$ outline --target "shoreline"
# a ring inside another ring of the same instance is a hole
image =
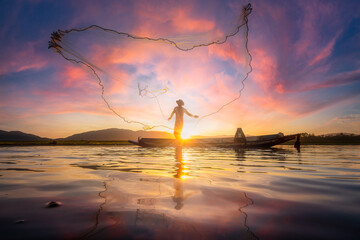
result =
[[[0,147],[13,146],[112,146],[133,145],[131,143],[126,140],[112,141],[102,141],[80,140],[74,140],[68,141],[56,140],[53,140],[49,141],[0,141]],[[360,145],[360,143],[358,142],[348,143],[350,142],[309,142],[301,141],[301,145]],[[295,141],[290,141],[286,143],[280,144],[278,145],[293,145]]]
[[[49,141],[0,141],[0,146],[88,146],[94,146],[94,145],[98,146],[105,145],[105,146],[112,145],[133,145],[126,140],[114,141],[97,141],[77,140],[69,141],[55,140],[51,140]]]

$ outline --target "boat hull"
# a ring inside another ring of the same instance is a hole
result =
[[[137,141],[128,140],[131,143],[139,146],[146,147],[173,147],[177,146],[202,147],[210,147],[233,148],[269,148],[276,145],[284,143],[291,140],[295,139],[298,134],[282,136],[275,135],[271,135],[272,137],[267,136],[251,137],[252,141],[235,142],[233,138],[215,138],[193,139],[185,139],[179,141],[175,139],[155,138],[141,138]]]

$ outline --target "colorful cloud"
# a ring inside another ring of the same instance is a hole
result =
[[[45,1],[7,2],[1,10],[0,40],[3,50],[0,59],[0,129],[33,132],[34,124],[38,121],[37,131],[49,137],[62,137],[63,131],[53,131],[54,125],[47,120],[56,118],[56,123],[64,122],[63,126],[68,133],[86,129],[84,123],[89,126],[88,130],[114,127],[138,129],[142,126],[125,124],[108,110],[101,98],[101,90],[96,79],[89,68],[66,61],[59,55],[46,49],[52,31],[88,26],[94,24],[141,36],[158,37],[169,37],[177,41],[188,39],[196,42],[205,39],[215,39],[225,32],[229,32],[236,21],[236,16],[246,1],[109,1],[105,3],[97,1],[72,1],[50,2]],[[360,89],[360,7],[356,1],[295,1],[252,1],[253,11],[249,18],[249,49],[252,56],[253,71],[246,81],[242,97],[218,114],[204,120],[195,127],[195,121],[188,119],[190,125],[197,129],[197,134],[232,134],[236,127],[243,127],[246,133],[254,134],[277,132],[282,126],[289,126],[284,132],[304,131],[309,125],[307,118],[334,119],[325,131],[340,130],[346,116],[358,116],[360,107],[359,97]],[[189,111],[201,115],[207,114],[237,96],[242,86],[241,81],[249,69],[246,64],[249,59],[244,49],[244,31],[222,45],[214,45],[187,52],[182,52],[169,45],[127,40],[118,45],[108,37],[98,42],[96,38],[80,39],[79,48],[89,61],[98,66],[105,85],[105,95],[117,110],[129,118],[150,123],[172,124],[164,120],[174,107],[176,99],[183,98]],[[139,82],[150,89],[157,89],[166,84],[170,91],[159,97],[162,114],[156,101],[139,96],[137,86]],[[360,133],[355,119],[346,129],[356,133]],[[310,128],[316,133],[323,133],[321,128]],[[71,118],[76,119],[82,118],[79,123],[71,122]],[[314,122],[314,126],[320,126],[321,122]],[[295,120],[299,126],[290,125]]]

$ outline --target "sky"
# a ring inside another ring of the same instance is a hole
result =
[[[142,124],[126,123],[109,109],[101,97],[101,89],[95,76],[88,67],[68,61],[47,46],[53,31],[86,27],[93,24],[142,37],[165,37],[183,44],[190,39],[194,43],[203,43],[215,40],[234,30],[242,8],[248,1],[186,1],[92,1],[86,0],[68,1],[32,0],[16,1],[2,0],[0,12],[0,129],[8,131],[16,130],[51,138],[64,137],[80,132],[110,128],[142,129]],[[233,135],[240,126],[248,136],[281,132],[288,134],[305,132],[319,134],[342,132],[360,134],[360,5],[357,0],[333,1],[256,1],[250,1],[254,10],[248,17],[249,34],[248,47],[252,58],[251,65],[253,70],[245,82],[241,97],[218,113],[200,120],[185,116],[184,133],[188,135]],[[243,27],[238,34],[224,43],[183,52],[168,44],[120,37],[97,30],[65,35],[68,46],[94,65],[103,82],[105,96],[111,107],[127,119],[153,125],[173,126],[175,120],[167,120],[178,99],[184,99],[186,110],[201,117],[214,111],[238,95],[242,86],[241,82],[249,68],[249,57],[244,49],[245,33]],[[152,91],[167,87],[168,91],[157,98],[139,95],[137,85]],[[172,131],[165,128],[157,128],[153,130]]]

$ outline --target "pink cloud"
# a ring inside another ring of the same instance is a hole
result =
[[[276,88],[281,93],[283,92],[283,88],[281,84],[277,82],[278,80],[278,72],[277,59],[264,49],[258,48],[252,51],[254,60],[253,64],[254,68],[252,75],[252,79],[262,87],[266,91],[272,91]]]
[[[81,88],[85,87],[89,84],[94,85],[94,81],[92,81],[91,76],[91,75],[86,72],[84,68],[87,68],[85,67],[69,65],[65,65],[63,70],[59,72],[59,75],[61,79],[62,86],[66,88]]]
[[[172,17],[171,24],[175,29],[176,31],[181,33],[182,32],[190,33],[197,32],[204,32],[209,31],[213,29],[215,25],[214,22],[206,19],[196,18],[196,14],[195,16],[192,16],[188,13],[192,12],[189,5],[185,6],[182,8],[176,8],[171,11],[170,14]]]
[[[319,85],[332,68],[330,58],[332,57],[333,49],[342,31],[340,27],[342,23],[336,18],[340,13],[337,9],[336,3],[318,2],[311,3],[295,2],[291,4],[299,7],[301,11],[297,12],[288,5],[280,6],[261,2],[261,11],[255,14],[259,16],[250,23],[254,26],[249,36],[256,41],[250,41],[250,50],[253,55],[253,67],[254,65],[253,79],[267,92],[274,91],[280,94],[301,92],[309,88],[306,86]],[[324,32],[325,26],[333,26],[334,29],[340,29],[333,33]],[[299,15],[296,20],[289,17],[292,12]],[[262,24],[267,24],[270,29],[264,29]],[[281,28],[275,27],[281,24]],[[289,12],[285,11],[287,6]]]
[[[302,117],[307,116],[314,113],[339,104],[345,101],[349,101],[352,102],[352,97],[356,96],[356,92],[351,94],[344,94],[334,97],[321,98],[321,97],[316,98],[304,96],[288,95],[275,95],[277,94],[262,96],[253,96],[250,101],[259,108],[269,112],[277,112],[288,116],[295,117]]]
[[[318,43],[322,41],[322,37],[319,31],[319,27],[323,24],[327,24],[331,25],[336,23],[336,18],[333,14],[337,12],[335,4],[331,2],[316,2],[306,3],[299,1],[298,3],[303,10],[304,15],[301,24],[300,35],[299,33],[300,39],[296,43],[296,49],[297,56],[311,56],[318,51]]]
[[[326,77],[325,80],[313,83],[311,82],[306,84],[305,87],[302,88],[298,91],[307,91],[319,89],[336,87],[351,84],[355,82],[360,81],[360,70],[350,71],[352,72],[341,73],[331,77]]]
[[[27,70],[32,69],[38,70],[44,68],[48,62],[48,60],[38,52],[34,49],[38,43],[34,42],[29,42],[19,48],[18,48],[10,53],[4,53],[9,55],[5,58],[1,59],[0,66],[0,75],[4,75],[13,72],[18,72]]]
[[[318,55],[309,62],[309,66],[313,66],[315,64],[328,57],[329,57],[332,52],[334,46],[338,37],[341,34],[337,34],[332,40],[330,40],[328,44],[322,49],[321,50]]]
[[[204,16],[199,16],[197,13],[193,2],[189,1],[178,3],[176,2],[156,4],[152,2],[147,1],[145,2],[135,2],[134,14],[137,18],[137,22],[140,23],[132,30],[135,34],[144,36],[163,35],[175,34],[177,35],[185,33],[187,34],[192,33],[205,32],[213,29],[215,25],[213,19],[204,19]]]
[[[235,63],[243,65],[248,65],[249,59],[248,54],[245,49],[244,44],[246,44],[242,41],[230,41],[233,39],[231,39],[224,44],[218,45],[217,44],[209,46],[209,52],[210,56],[213,55],[222,59],[227,60],[232,59]]]

